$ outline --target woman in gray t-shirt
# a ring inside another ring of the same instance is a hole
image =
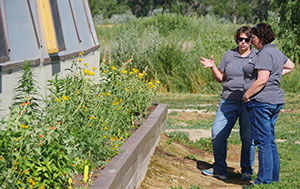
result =
[[[242,101],[243,93],[243,81],[244,77],[243,72],[243,66],[249,62],[253,62],[257,52],[251,48],[250,33],[251,28],[247,26],[243,26],[236,31],[234,38],[239,47],[227,51],[223,57],[218,67],[215,65],[213,57],[210,59],[202,58],[201,64],[206,68],[211,68],[214,78],[219,82],[223,82],[223,90],[221,96],[221,100],[212,127],[212,139],[214,158],[213,169],[202,170],[203,174],[217,177],[221,179],[227,179],[227,165],[226,161],[227,151],[227,140],[235,123],[239,119],[241,141],[242,141],[241,159],[240,163],[242,171],[242,180],[251,180],[252,174],[253,173],[252,168],[254,160],[255,149],[251,137],[251,130],[249,118],[249,115]]]
[[[252,185],[261,184],[268,184],[272,182],[278,182],[279,180],[280,165],[278,153],[275,141],[275,123],[280,110],[283,106],[284,102],[284,95],[280,85],[281,77],[286,74],[292,71],[295,65],[280,51],[271,42],[275,39],[273,30],[269,24],[261,23],[251,29],[252,38],[252,42],[255,48],[259,49],[256,60],[244,66],[244,79],[245,83],[244,88],[245,93],[243,99],[245,103],[246,107],[249,111],[252,131],[252,136],[258,148],[259,158],[259,168],[257,178]]]

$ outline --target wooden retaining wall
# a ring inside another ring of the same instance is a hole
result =
[[[158,104],[154,111],[152,112],[142,126],[138,128],[135,132],[126,142],[122,147],[119,155],[115,156],[106,166],[101,172],[99,176],[91,188],[94,189],[129,189],[138,188],[143,180],[146,174],[148,165],[151,157],[155,150],[160,138],[160,133],[165,132],[166,126],[167,104]]]

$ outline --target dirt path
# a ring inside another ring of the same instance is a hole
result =
[[[192,186],[199,186],[202,188],[242,188],[243,185],[249,184],[249,182],[240,181],[240,169],[239,165],[240,153],[240,147],[235,147],[229,148],[227,160],[228,166],[228,179],[223,181],[213,177],[206,176],[201,173],[201,169],[206,169],[211,167],[213,162],[213,157],[212,153],[193,148],[174,142],[168,144],[168,137],[163,134],[149,165],[147,174],[140,188],[143,189],[170,188],[171,186],[176,187],[189,188]]]

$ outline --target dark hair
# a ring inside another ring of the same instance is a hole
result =
[[[247,26],[243,26],[239,28],[236,32],[234,36],[234,41],[235,39],[236,43],[238,43],[238,39],[242,33],[246,34],[250,39],[251,35],[251,27]]]
[[[256,25],[251,29],[251,34],[255,35],[256,36],[262,41],[262,45],[268,44],[274,41],[275,37],[274,33],[272,29],[271,25],[264,23],[260,23]]]

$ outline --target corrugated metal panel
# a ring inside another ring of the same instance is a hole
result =
[[[98,37],[96,32],[94,23],[90,9],[88,2],[88,0],[83,0],[81,1],[85,1],[86,6],[87,10],[86,14],[90,24],[90,30],[93,37],[95,41],[95,46],[98,45],[99,45]]]
[[[63,29],[65,42],[66,46],[66,50],[59,53],[61,55],[63,55],[68,54],[73,52],[77,52],[81,50],[80,46],[76,32],[76,29],[73,20],[71,11],[68,0],[58,0],[58,7],[60,11],[62,27]]]
[[[78,26],[80,31],[80,36],[82,40],[81,45],[82,50],[86,50],[91,48],[91,47],[95,46],[93,42],[93,40],[89,30],[89,25],[88,25],[85,13],[84,7],[81,0],[74,0],[75,4],[75,10],[76,8]],[[61,1],[63,0],[59,0]]]
[[[9,54],[10,58],[10,62],[18,62],[20,61],[36,59],[40,57],[39,50],[37,44],[32,21],[30,15],[29,9],[27,7],[26,1],[20,1],[19,0],[17,4],[14,0],[9,0],[11,1],[6,1],[6,7],[8,34],[8,39],[10,46],[10,52]]]

